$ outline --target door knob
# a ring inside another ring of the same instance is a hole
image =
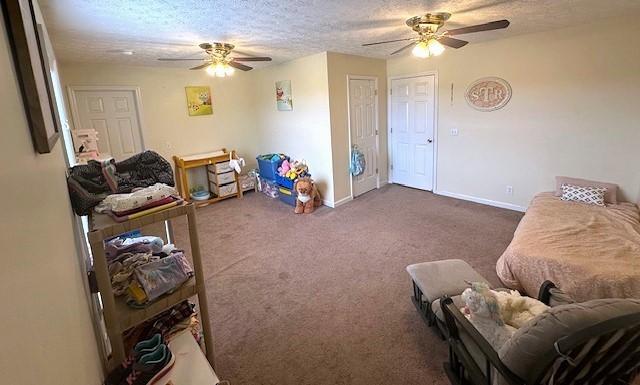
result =
[[[434,141],[432,139],[428,139],[427,141],[428,143],[432,143]]]

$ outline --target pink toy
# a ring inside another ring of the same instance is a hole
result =
[[[278,174],[282,177],[284,177],[291,168],[291,166],[288,160],[286,160],[286,159],[282,162],[281,167],[278,168]]]

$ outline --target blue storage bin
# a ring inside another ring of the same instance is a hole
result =
[[[291,206],[296,206],[297,194],[294,190],[285,188],[286,187],[279,187],[278,189],[279,195],[279,199],[283,202]]]
[[[259,156],[256,158],[259,170],[260,177],[267,179],[271,181],[275,181],[277,175],[277,170],[280,166],[283,160],[284,159],[280,159],[276,161],[272,161],[271,159],[263,159]]]
[[[295,181],[290,179],[286,177],[283,177],[276,173],[276,183],[280,186],[284,187],[287,189],[292,190],[294,186]]]

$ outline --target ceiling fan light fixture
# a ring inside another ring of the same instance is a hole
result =
[[[412,50],[412,54],[417,57],[422,58],[426,58],[430,56],[430,52],[428,48],[428,43],[422,40],[417,43],[416,44]]]
[[[442,44],[435,39],[430,39],[427,43],[427,48],[430,54],[434,56],[438,56],[444,52],[445,48]]]
[[[215,64],[211,64],[205,68],[206,73],[210,76],[215,76]]]
[[[235,70],[233,67],[228,64],[225,64],[225,75],[228,76],[232,76],[234,74]]]

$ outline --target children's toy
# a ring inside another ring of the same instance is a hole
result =
[[[282,177],[286,176],[289,172],[291,170],[291,166],[288,160],[286,158],[282,163],[280,167],[278,169],[278,175],[280,175]]]
[[[498,301],[501,316],[505,323],[517,329],[521,327],[536,316],[548,310],[549,306],[531,297],[521,296],[519,292],[514,290],[507,291],[493,291]]]
[[[504,323],[500,311],[499,303],[495,294],[486,283],[480,282],[472,282],[470,288],[465,289],[461,296],[466,305],[461,310],[474,326],[487,340],[497,351],[515,332],[515,328]]]
[[[307,213],[312,213],[316,207],[320,206],[322,202],[321,196],[316,187],[312,179],[307,177],[297,179],[294,188],[297,193],[296,205],[294,211],[296,214]]]

